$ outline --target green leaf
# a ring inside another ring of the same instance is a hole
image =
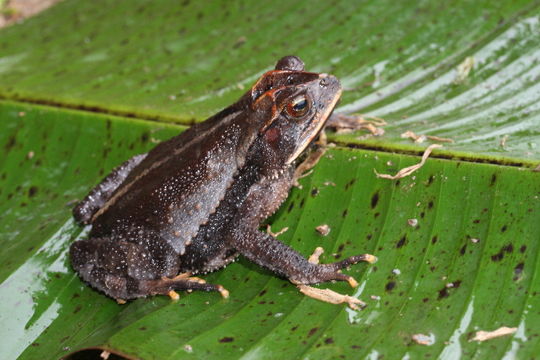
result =
[[[189,358],[287,357],[294,358],[364,357],[379,354],[391,358],[431,356],[478,356],[482,358],[497,358],[515,353],[522,357],[538,352],[538,296],[537,266],[540,210],[538,174],[521,168],[431,158],[414,176],[396,181],[377,179],[373,171],[390,172],[417,162],[415,157],[341,147],[330,151],[319,164],[314,174],[302,181],[303,190],[295,189],[272,221],[275,230],[288,225],[291,229],[279,237],[307,256],[320,244],[326,251],[321,261],[328,262],[362,252],[376,253],[380,260],[374,265],[355,265],[348,272],[362,284],[354,291],[345,284],[323,284],[339,292],[354,294],[369,303],[367,309],[357,312],[307,298],[299,293],[293,285],[243,260],[206,277],[208,281],[222,284],[232,292],[228,301],[216,294],[202,293],[183,294],[178,304],[164,297],[141,299],[122,306],[83,284],[69,267],[66,251],[75,238],[86,235],[72,221],[69,211],[74,201],[81,198],[104,174],[128,156],[151,148],[155,139],[164,139],[178,132],[175,126],[2,102],[0,144],[6,151],[0,178],[2,261],[0,296],[4,358],[57,358],[80,348],[101,347],[144,359]],[[518,328],[518,334],[481,343],[467,341],[475,330],[493,330],[503,325]],[[436,342],[429,347],[412,343],[411,336],[420,333],[433,336]],[[327,238],[318,234],[314,227],[326,223],[332,228]],[[410,226],[407,219],[418,219],[418,226]]]
[[[0,358],[56,359],[82,349],[99,348],[141,359],[206,358],[481,358],[534,358],[540,350],[539,282],[540,194],[539,173],[529,170],[539,162],[540,93],[538,89],[540,3],[536,1],[379,2],[313,2],[301,1],[243,2],[91,1],[64,1],[39,16],[0,31],[0,145],[5,155],[0,158],[0,314]],[[232,291],[229,300],[207,293],[182,294],[177,304],[164,297],[149,297],[121,306],[81,282],[69,265],[67,250],[73,241],[88,234],[71,220],[71,207],[116,165],[185,129],[181,125],[201,120],[231,103],[282,55],[293,53],[303,57],[309,70],[329,72],[338,76],[346,89],[339,110],[383,117],[389,124],[382,138],[364,139],[356,134],[331,136],[338,146],[330,151],[269,221],[275,232],[286,225],[290,229],[279,238],[307,256],[318,246],[324,246],[323,263],[366,251],[380,257],[375,265],[358,264],[345,271],[361,282],[357,290],[342,283],[320,285],[362,298],[369,306],[358,312],[302,296],[293,285],[242,259],[205,278]],[[455,139],[410,177],[394,181],[376,178],[373,170],[389,173],[418,162],[422,149],[399,136],[405,130]],[[494,330],[502,326],[517,327],[515,334],[483,342],[469,341],[477,330]],[[475,64],[469,75],[458,81],[457,66],[472,57]],[[416,333],[430,337],[432,345],[419,345],[411,339]],[[330,225],[330,234],[324,238],[314,230],[320,224]]]
[[[232,102],[281,56],[293,53],[300,56],[310,70],[331,72],[340,78],[346,90],[339,111],[366,113],[384,118],[390,124],[383,140],[376,140],[377,147],[410,143],[398,137],[406,130],[455,139],[447,148],[471,153],[519,158],[533,164],[539,157],[540,90],[538,92],[540,29],[540,3],[536,1],[477,1],[463,0],[455,2],[425,1],[412,3],[387,0],[364,2],[337,1],[332,3],[295,0],[278,0],[270,2],[198,1],[100,1],[65,1],[23,25],[4,29],[0,38],[0,97],[102,111],[185,123],[206,118]],[[474,67],[462,81],[458,81],[457,67],[469,57],[474,58]],[[506,146],[499,144],[507,134]]]

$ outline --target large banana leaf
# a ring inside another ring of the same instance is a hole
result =
[[[269,69],[279,57],[291,53],[301,56],[311,70],[331,72],[341,79],[346,90],[341,111],[363,111],[386,119],[390,124],[385,140],[400,141],[399,136],[405,129],[453,138],[456,142],[448,147],[463,151],[538,160],[540,48],[540,3],[536,1],[438,1],[398,2],[389,0],[318,2],[282,0],[268,2],[214,1],[99,1],[65,1],[25,24],[4,29],[0,36],[0,96],[9,98],[183,122],[201,120],[234,101],[265,69]],[[462,81],[456,68],[470,56],[475,66]],[[505,135],[509,135],[504,148],[498,144]]]
[[[538,249],[540,236],[540,174],[529,169],[539,161],[540,94],[538,90],[540,5],[536,2],[355,2],[169,2],[65,1],[38,17],[0,32],[0,96],[12,100],[0,102],[0,144],[6,155],[0,158],[0,323],[0,358],[54,359],[84,348],[104,348],[136,358],[421,358],[533,358],[539,351]],[[385,118],[389,124],[383,139],[358,139],[356,135],[332,137],[339,145],[328,153],[270,221],[274,229],[291,228],[279,238],[308,256],[317,245],[325,247],[324,263],[352,254],[370,252],[381,258],[376,265],[355,265],[348,271],[362,284],[355,291],[344,284],[325,284],[338,292],[353,293],[368,302],[367,308],[359,312],[305,298],[291,284],[243,260],[207,277],[232,291],[227,301],[215,294],[192,293],[173,303],[165,297],[144,298],[122,306],[86,286],[71,270],[66,253],[70,243],[88,232],[74,224],[69,209],[109,170],[133,154],[143,152],[184,128],[166,121],[186,123],[203,118],[230,103],[282,54],[300,54],[311,70],[335,73],[347,88],[340,111],[360,111]],[[398,137],[405,130],[455,139],[413,176],[397,181],[376,178],[373,170],[392,173],[418,161],[419,148]],[[517,327],[516,334],[480,343],[470,340],[477,330],[494,330],[502,326]],[[471,56],[476,64],[466,78],[455,68]],[[414,334],[426,334],[431,345],[419,345],[411,339]],[[329,224],[331,232],[324,238],[313,229],[320,224]],[[158,120],[146,121],[116,117],[112,114]]]

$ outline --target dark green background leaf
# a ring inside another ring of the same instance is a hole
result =
[[[4,29],[0,38],[0,97],[92,108],[149,118],[167,119],[185,123],[203,119],[231,103],[281,56],[292,53],[303,57],[309,70],[331,72],[340,78],[346,90],[339,111],[367,113],[385,118],[390,124],[385,141],[409,143],[398,136],[406,130],[452,138],[457,142],[448,148],[469,152],[522,158],[533,162],[539,159],[540,93],[539,89],[540,63],[540,3],[536,1],[462,1],[450,2],[342,1],[313,3],[308,1],[243,2],[239,1],[99,1],[65,1],[24,24]],[[463,83],[455,84],[456,67],[467,58],[474,57],[475,67]],[[505,135],[509,135],[505,149],[498,144]]]

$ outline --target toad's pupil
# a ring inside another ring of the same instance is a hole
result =
[[[307,105],[307,100],[304,98],[294,103],[293,108],[293,110],[299,112],[305,109]]]

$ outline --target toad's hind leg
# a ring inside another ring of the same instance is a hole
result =
[[[133,157],[117,167],[97,185],[89,193],[73,210],[73,214],[76,221],[82,224],[89,224],[92,218],[99,209],[109,200],[111,196],[118,187],[128,176],[133,169],[145,158],[147,154],[141,154]]]
[[[190,291],[194,290],[211,291],[217,291],[225,298],[229,297],[229,292],[220,285],[206,283],[204,280],[199,278],[186,276],[186,274],[182,274],[174,278],[164,278],[157,280],[146,280],[140,281],[139,287],[140,291],[151,295],[155,295],[159,294],[164,295],[168,295],[174,299],[179,298],[175,291]]]
[[[225,298],[229,293],[220,285],[207,284],[204,280],[184,274],[173,277],[178,271],[178,257],[172,249],[167,249],[165,244],[155,247],[138,244],[112,238],[103,237],[77,241],[73,243],[70,249],[71,264],[83,280],[112,298],[119,300],[125,300],[152,295],[161,294],[175,297],[173,292],[177,290],[190,290],[219,291]]]

